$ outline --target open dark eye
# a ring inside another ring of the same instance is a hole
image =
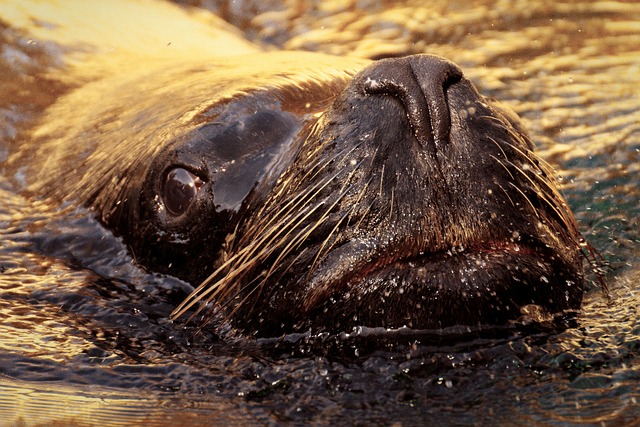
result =
[[[166,177],[163,189],[163,197],[165,206],[169,213],[175,216],[179,216],[185,213],[195,200],[198,193],[204,182],[197,176],[185,169],[181,168],[175,168],[170,170]]]

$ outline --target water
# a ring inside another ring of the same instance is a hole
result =
[[[12,134],[50,102],[47,94],[56,92],[46,85],[26,93],[2,89],[20,102],[0,104],[0,413],[0,426],[45,425],[215,425],[312,424],[321,425],[422,424],[485,425],[638,425],[640,417],[640,325],[638,321],[640,270],[639,230],[640,108],[640,6],[633,2],[436,2],[302,2],[297,8],[278,2],[217,2],[209,6],[261,45],[373,57],[429,52],[457,61],[482,92],[507,103],[523,117],[544,157],[563,175],[563,189],[586,237],[611,264],[605,275],[611,297],[605,298],[592,277],[582,311],[549,322],[489,330],[418,333],[365,330],[334,336],[289,336],[279,339],[250,341],[226,331],[192,338],[193,330],[170,322],[167,316],[190,288],[173,278],[153,275],[135,267],[122,243],[105,230],[82,208],[53,206],[46,200],[16,191],[21,171],[8,171],[4,164],[12,151]],[[20,59],[25,64],[17,86],[30,88],[28,58],[39,51],[9,29],[1,26],[3,46],[19,46],[28,57],[3,52],[1,66]],[[2,72],[2,82],[17,80]]]

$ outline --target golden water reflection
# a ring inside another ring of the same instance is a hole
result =
[[[122,427],[136,425],[152,427],[163,426],[256,425],[255,420],[246,417],[231,407],[228,400],[211,400],[195,409],[191,402],[182,402],[173,397],[168,401],[160,395],[149,393],[141,395],[139,391],[128,393],[122,390],[110,390],[95,386],[85,387],[80,386],[72,387],[66,384],[21,382],[0,378],[0,412],[2,416],[2,426],[12,427],[41,426],[68,426],[81,427],[85,426]]]

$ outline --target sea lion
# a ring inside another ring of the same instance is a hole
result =
[[[503,323],[519,317],[523,308],[533,304],[551,313],[580,307],[583,292],[582,237],[549,167],[533,153],[533,144],[515,114],[480,95],[458,66],[441,57],[421,55],[375,62],[299,52],[260,52],[247,48],[248,54],[213,55],[204,49],[197,55],[147,51],[141,66],[126,66],[121,57],[111,68],[84,67],[82,77],[67,81],[71,89],[50,107],[9,164],[30,166],[29,192],[89,206],[104,225],[123,238],[139,266],[183,279],[199,287],[174,314],[212,313],[222,309],[235,325],[249,334],[270,335],[293,331],[345,331],[354,326],[430,328]]]

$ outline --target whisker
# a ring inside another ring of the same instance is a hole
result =
[[[555,232],[569,236],[574,241],[581,254],[588,262],[601,288],[607,297],[609,297],[608,287],[603,277],[602,266],[607,264],[606,260],[592,245],[588,243],[579,230],[575,218],[571,213],[559,190],[554,184],[556,180],[553,172],[554,168],[543,158],[533,151],[525,151],[511,142],[501,140],[501,144],[490,138],[495,145],[501,150],[506,159],[508,159],[501,145],[507,146],[527,160],[528,164],[540,171],[544,176],[534,173],[528,173],[510,161],[508,162],[523,176],[528,180],[544,203],[553,209],[565,228],[555,224],[551,224]],[[497,118],[486,115],[486,118],[495,121],[516,140],[523,138],[510,127],[505,125]]]
[[[511,178],[515,180],[515,178],[508,167],[503,163],[503,161],[493,155],[490,155],[490,157],[494,159],[499,165],[501,165],[510,176]]]
[[[276,213],[269,212],[268,207],[262,209],[262,215],[254,216],[260,218],[267,218],[267,222],[250,223],[249,226],[267,231],[259,234],[260,238],[248,244],[241,239],[239,245],[246,244],[243,248],[230,257],[202,282],[172,313],[171,317],[175,319],[181,316],[199,302],[204,304],[190,316],[189,320],[193,319],[210,303],[215,299],[228,299],[230,295],[236,295],[246,290],[246,285],[233,291],[238,286],[230,286],[232,281],[239,282],[248,272],[254,266],[278,250],[282,251],[259,285],[255,286],[238,306],[243,303],[260,288],[285,256],[289,254],[292,249],[299,246],[320,223],[314,222],[313,228],[306,227],[291,238],[291,232],[297,228],[322,206],[322,203],[315,204],[311,209],[303,209],[300,205],[308,205],[308,201],[318,196],[343,171],[338,171],[331,176],[322,180],[309,189],[292,197],[284,204],[280,204]],[[337,153],[331,158],[309,170],[304,176],[317,173],[337,158],[344,158],[357,147],[357,145],[347,150],[343,150]],[[343,196],[336,201],[321,217],[325,218],[328,213]],[[214,279],[226,270],[230,271],[214,283]],[[283,243],[288,241],[287,245],[282,248]]]
[[[318,260],[330,251],[336,243],[337,239],[327,247],[327,244],[345,220],[349,223],[354,212],[360,203],[370,184],[372,177],[366,182],[348,211],[342,215],[323,242],[320,248],[319,248],[312,264],[311,271],[317,264]],[[366,213],[370,210],[370,205],[361,216],[360,221],[361,221],[366,217]],[[360,222],[354,226],[357,228],[360,224]],[[344,197],[345,194],[341,194],[340,198]]]
[[[306,232],[297,234],[299,235],[286,246],[275,261],[263,282],[265,282],[272,272],[280,263],[283,258],[290,254],[292,250],[296,248],[306,240],[325,220],[329,215],[342,200],[347,193],[347,188],[353,176],[358,170],[362,162],[359,162],[345,179],[338,195],[336,199],[314,223]],[[323,246],[331,236],[333,232],[323,241]],[[335,231],[339,226],[341,221],[340,219],[334,228]],[[317,258],[313,261],[312,265],[315,265]],[[367,190],[365,187],[361,193]],[[322,251],[322,246],[318,252]],[[357,205],[357,201],[353,205]],[[365,185],[366,188],[369,185]],[[313,266],[310,270],[313,270]]]

